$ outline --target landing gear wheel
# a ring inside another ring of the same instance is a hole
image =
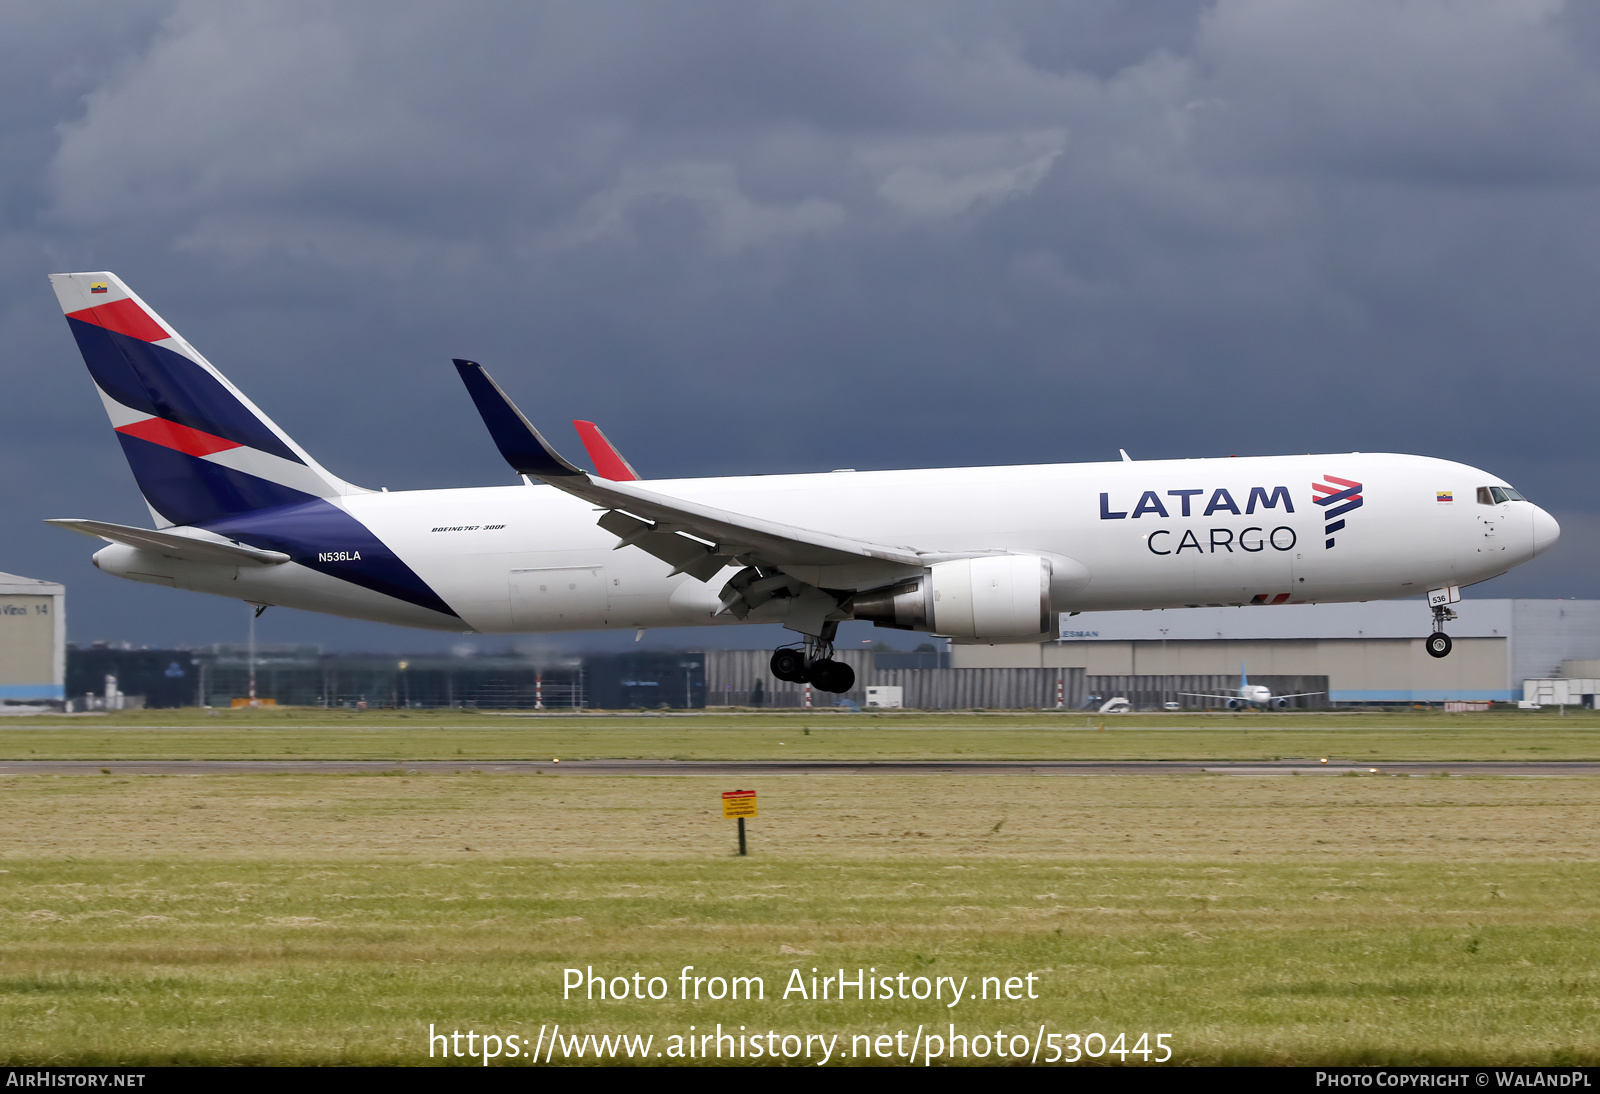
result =
[[[808,678],[805,659],[801,651],[789,648],[780,648],[774,652],[769,663],[770,672],[780,680],[796,683],[804,683]]]
[[[855,674],[852,668],[847,664],[829,659],[813,662],[809,670],[813,685],[820,690],[836,694],[848,692],[855,684]]]
[[[1444,658],[1451,653],[1453,646],[1451,638],[1443,632],[1435,632],[1426,640],[1426,648],[1429,655],[1435,658]]]

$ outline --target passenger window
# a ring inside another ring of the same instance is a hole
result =
[[[1491,505],[1495,503],[1491,495],[1491,488],[1487,487],[1479,487],[1476,491],[1477,499],[1478,503],[1484,505]]]

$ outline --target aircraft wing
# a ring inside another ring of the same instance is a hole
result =
[[[1311,691],[1313,692],[1293,693],[1281,695],[1272,695],[1272,700],[1296,698],[1297,697],[1304,697],[1327,694],[1321,691]]]
[[[45,522],[88,536],[189,561],[205,563],[275,565],[290,561],[291,556],[281,552],[260,549],[228,541],[202,539],[195,536],[169,531],[160,531],[84,519],[50,519]]]
[[[885,581],[904,575],[904,567],[919,567],[925,564],[913,548],[881,544],[785,524],[662,494],[632,482],[604,480],[581,470],[558,455],[478,363],[458,359],[454,363],[493,439],[511,468],[607,510],[597,523],[623,540],[619,546],[635,545],[673,565],[674,571],[705,580],[736,561],[752,560],[774,568],[835,566],[873,561],[885,563]]]
[[[1225,694],[1195,693],[1185,693],[1179,692],[1179,696],[1225,700],[1235,700],[1241,698],[1236,694],[1229,695]]]

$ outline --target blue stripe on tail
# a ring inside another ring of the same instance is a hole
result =
[[[206,369],[172,350],[69,317],[68,322],[93,379],[108,396],[133,409],[138,410],[299,463],[304,461]]]
[[[118,432],[117,436],[140,490],[151,507],[169,522],[178,525],[198,524],[249,511],[302,503],[312,499],[312,495],[132,436]]]

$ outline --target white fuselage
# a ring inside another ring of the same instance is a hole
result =
[[[1399,598],[1489,579],[1534,556],[1560,534],[1553,518],[1525,500],[1480,505],[1475,491],[1503,480],[1467,465],[1402,454],[1345,454],[657,480],[642,484],[661,494],[760,518],[933,554],[1000,551],[1040,555],[1054,562],[1049,605],[1056,612]],[[675,626],[738,622],[719,611],[718,593],[736,566],[704,582],[669,573],[669,565],[596,527],[596,508],[547,485],[359,494],[333,500],[380,539],[457,613],[459,621],[292,562],[275,566],[196,564],[117,544],[99,551],[96,564],[114,574],[251,601],[409,625],[490,633]],[[1312,486],[1332,476],[1321,495],[1356,484],[1358,505],[1332,523]],[[345,543],[315,544],[325,571],[362,564]],[[784,600],[764,604],[746,622],[783,622]]]

